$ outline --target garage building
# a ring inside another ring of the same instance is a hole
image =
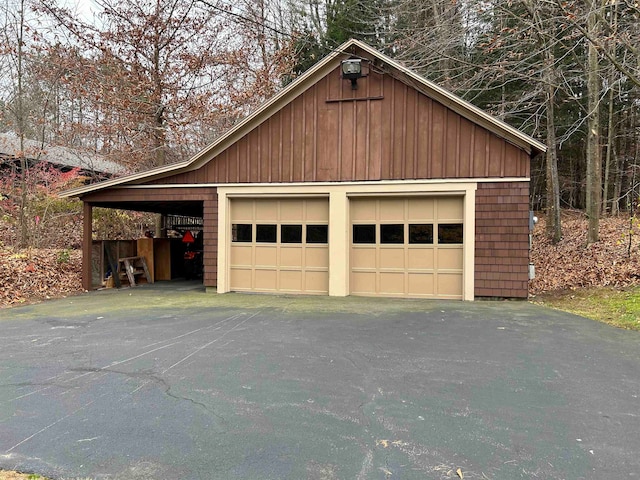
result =
[[[83,286],[91,289],[91,224],[93,207],[119,208],[203,218],[204,285],[220,293],[232,291],[245,292],[296,293],[338,296],[352,295],[473,300],[477,297],[527,297],[529,254],[529,182],[531,157],[544,153],[545,145],[496,119],[361,42],[349,40],[203,151],[186,161],[68,191],[63,195],[80,197],[84,203]]]

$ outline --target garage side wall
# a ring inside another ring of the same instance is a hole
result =
[[[529,233],[529,217],[528,208],[529,182],[479,183],[476,195],[476,234],[475,257],[475,297],[528,298]]]

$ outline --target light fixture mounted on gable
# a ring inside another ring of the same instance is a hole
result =
[[[352,59],[343,60],[341,63],[342,78],[351,80],[352,89],[354,90],[358,88],[357,79],[363,77],[362,70],[362,63],[361,59],[356,59],[352,58]]]

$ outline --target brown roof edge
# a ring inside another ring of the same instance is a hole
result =
[[[532,156],[546,152],[546,146],[542,143],[504,122],[493,117],[472,104],[419,75],[391,58],[360,41],[352,39],[338,47],[279,93],[261,105],[258,109],[188,160],[117,178],[61,192],[60,197],[78,197],[96,191],[121,185],[136,183],[196,169],[213,158],[273,113],[313,85],[317,76],[326,74],[325,70],[335,68],[341,55],[350,54],[353,47],[358,48],[401,73],[417,84],[423,92],[471,121],[480,125],[499,136],[522,148]]]

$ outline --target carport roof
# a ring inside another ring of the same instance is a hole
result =
[[[118,186],[135,185],[171,175],[196,170],[215,157],[278,110],[298,96],[339,65],[340,59],[345,55],[353,56],[359,50],[376,61],[376,67],[381,68],[397,78],[444,105],[474,123],[479,125],[524,150],[531,156],[546,152],[546,146],[528,135],[485,112],[472,104],[421,76],[361,41],[351,39],[343,44],[251,114],[211,144],[187,160],[133,174],[62,192],[60,197],[78,197],[94,192]]]
[[[203,202],[199,201],[141,201],[104,201],[98,202],[96,206],[103,208],[109,208],[125,210],[133,210],[141,212],[157,213],[165,215],[174,215],[188,217],[203,217]]]

